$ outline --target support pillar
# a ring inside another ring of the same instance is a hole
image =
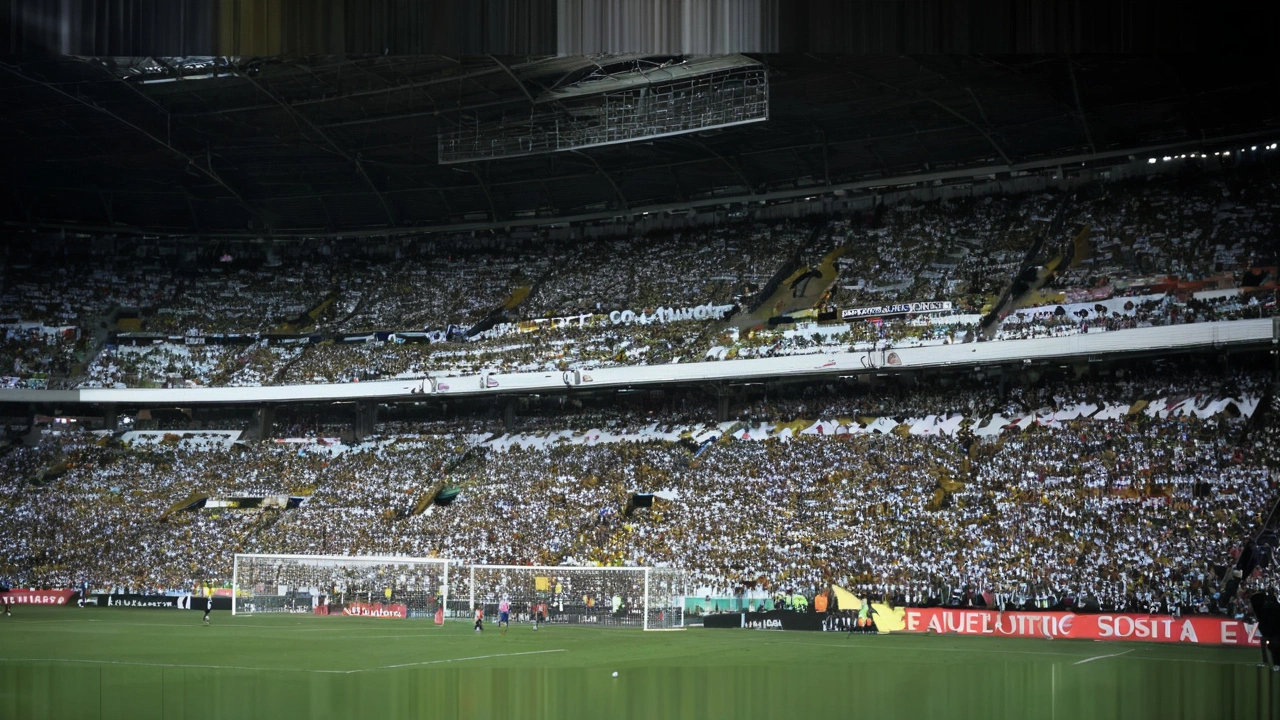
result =
[[[378,406],[375,401],[359,401],[356,406],[356,416],[353,433],[355,441],[359,442],[370,435],[374,433],[377,417],[377,410]]]
[[[504,431],[512,432],[515,424],[516,416],[515,399],[508,399],[504,405],[503,414],[503,419]]]
[[[1273,383],[1277,392],[1280,392],[1280,317],[1273,317],[1273,334],[1271,354],[1273,365]]]
[[[108,430],[113,432],[117,430],[118,426],[118,409],[117,405],[112,403],[102,405],[103,427],[104,430]]]
[[[274,408],[268,404],[260,407],[257,413],[256,423],[256,427],[258,439],[263,440],[271,438],[274,433]]]
[[[717,420],[720,422],[726,422],[730,420],[731,404],[731,395],[723,391],[717,396]]]

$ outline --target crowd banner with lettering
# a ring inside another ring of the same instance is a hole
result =
[[[928,302],[914,302],[858,308],[845,308],[840,313],[841,320],[857,319],[912,314],[921,314],[943,312],[949,312],[953,310],[953,304],[949,301],[932,301]]]
[[[408,612],[407,605],[401,604],[364,603],[349,603],[342,608],[342,615],[347,616],[385,618],[408,618]]]
[[[66,340],[77,340],[81,332],[77,326],[48,326],[41,322],[32,322],[14,321],[12,322],[0,322],[0,329],[12,337],[20,335],[41,335],[59,337]]]
[[[546,327],[557,328],[570,327],[585,328],[589,322],[599,316],[584,313],[576,315],[526,320],[516,323],[519,332],[524,333],[533,332]]]
[[[142,332],[109,332],[107,338],[107,344],[118,346],[141,346],[165,344],[188,345],[248,346],[265,340],[270,344],[277,344],[285,341],[273,336],[260,336],[256,334],[167,335]],[[307,336],[297,336],[299,342],[319,343],[322,337],[319,333]],[[291,336],[277,336],[282,338]]]
[[[497,323],[497,324],[482,330],[477,330],[475,333],[466,335],[464,339],[472,341],[497,338],[522,332],[521,327],[519,323],[504,323]],[[453,331],[449,331],[450,337]]]
[[[1004,612],[947,608],[895,608],[881,628],[881,613],[876,613],[877,629],[883,631],[919,632],[1000,637],[1013,637],[1178,643],[1230,646],[1256,646],[1261,643],[1255,624],[1218,616],[1202,615],[1174,616],[1120,613],[1078,614],[1067,612]]]
[[[650,314],[643,311],[637,313],[631,310],[613,311],[609,314],[609,319],[612,324],[643,324],[663,324],[671,322],[694,320],[718,320],[723,318],[734,309],[735,305],[721,305],[705,304],[693,307],[677,309],[669,308],[658,308]]]
[[[471,340],[496,338],[518,333],[530,333],[549,328],[583,328],[608,323],[614,325],[639,325],[662,324],[683,321],[702,321],[721,320],[735,311],[735,305],[717,305],[709,304],[683,308],[658,308],[652,311],[614,310],[607,315],[601,314],[583,313],[574,315],[529,319],[513,323],[498,323],[482,330],[473,329],[467,337]]]
[[[318,344],[323,341],[324,337],[321,333],[314,333],[310,334],[274,334],[262,336],[262,340],[269,345],[301,345]]]
[[[413,342],[438,343],[444,343],[447,339],[447,332],[443,330],[427,330],[423,331],[399,331],[395,333],[397,338]]]
[[[78,592],[70,589],[21,589],[15,588],[8,591],[0,592],[0,603],[16,605],[65,605],[72,601]]]
[[[119,608],[162,608],[184,610],[205,610],[207,598],[190,594],[174,595],[148,594],[96,594],[91,596],[90,602],[98,607]],[[212,610],[230,610],[232,600],[230,596],[214,596]]]
[[[288,438],[274,438],[272,441],[276,444],[314,445],[331,446],[341,444],[341,437],[290,437]]]

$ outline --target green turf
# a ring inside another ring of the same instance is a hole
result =
[[[909,635],[853,636],[823,633],[688,629],[679,633],[581,627],[515,625],[504,638],[493,626],[477,636],[463,620],[438,627],[427,620],[328,618],[299,615],[231,616],[223,611],[205,628],[197,611],[20,607],[13,618],[0,617],[0,720],[47,718],[592,718],[947,718],[1194,718],[1198,719],[1280,717],[1280,674],[1257,668],[1255,649]]]

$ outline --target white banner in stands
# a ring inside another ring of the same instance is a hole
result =
[[[720,305],[706,304],[682,309],[659,308],[651,314],[643,311],[637,313],[631,310],[612,311],[607,317],[610,324],[663,324],[671,322],[690,320],[704,321],[721,319],[733,309],[734,305]],[[470,339],[490,339],[518,333],[536,332],[545,328],[584,327],[604,322],[606,316],[587,313],[575,315],[523,320],[516,323],[502,323],[477,334]]]
[[[566,327],[586,327],[588,321],[592,320],[596,316],[585,313],[580,315],[546,318],[540,318],[519,322],[520,332],[532,332],[543,326],[547,326],[555,328]]]
[[[655,323],[664,324],[670,322],[693,320],[720,320],[733,309],[734,305],[718,305],[706,304],[688,308],[677,309],[669,308],[659,308],[651,314],[642,312],[638,314],[630,310],[614,311],[609,314],[611,324],[640,324],[645,325]]]
[[[935,312],[950,312],[953,308],[951,301],[933,301],[931,302],[920,302],[906,303],[860,308],[849,308],[841,311],[841,319],[849,319],[873,317],[881,317],[894,315],[928,313]]]
[[[14,322],[10,323],[0,323],[0,330],[12,338],[24,335],[37,334],[48,336],[58,336],[67,339],[78,339],[80,332],[77,326],[48,326],[39,322]]]
[[[466,339],[473,341],[484,339],[491,339],[513,334],[519,331],[519,326],[513,323],[501,323]]]

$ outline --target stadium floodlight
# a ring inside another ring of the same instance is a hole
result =
[[[417,617],[432,616],[439,609],[447,607],[449,591],[449,566],[459,562],[445,559],[397,556],[364,556],[281,554],[235,554],[233,563],[232,614],[282,612]]]
[[[741,55],[690,58],[654,65],[637,61],[626,71],[604,72],[573,84],[542,92],[520,111],[483,119],[478,117],[463,121],[457,130],[441,133],[438,139],[439,163],[446,164],[557,152],[653,139],[768,120],[769,93],[766,67],[754,60]]]
[[[637,627],[647,630],[675,630],[684,628],[684,598],[686,591],[684,573],[678,569],[658,567],[604,567],[473,565],[468,568],[470,609],[483,608],[486,617],[496,617],[499,604],[505,600],[510,603],[514,620],[528,620],[538,611],[544,611],[546,620],[553,624],[569,623],[609,627]]]

